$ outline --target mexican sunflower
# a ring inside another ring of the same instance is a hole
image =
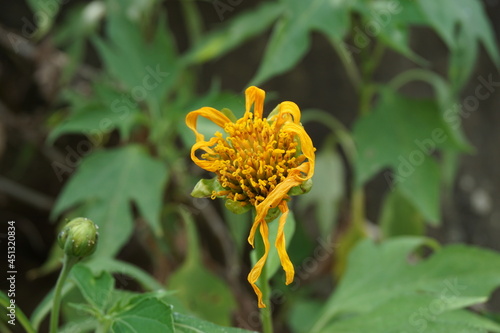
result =
[[[313,175],[315,159],[313,143],[300,122],[301,112],[294,102],[282,102],[267,118],[263,118],[264,91],[253,86],[246,89],[246,110],[244,116],[238,120],[227,108],[220,111],[210,107],[203,107],[188,114],[186,118],[186,125],[196,134],[196,141],[191,150],[191,159],[200,167],[217,175],[213,180],[200,180],[192,194],[197,197],[226,198],[226,207],[238,213],[255,208],[255,218],[247,240],[253,247],[255,232],[259,230],[263,240],[265,252],[249,273],[248,280],[257,295],[259,307],[265,307],[260,289],[256,284],[270,251],[268,223],[281,212],[275,244],[282,266],[286,274],[286,284],[290,284],[294,277],[294,269],[286,250],[284,228],[289,210],[287,203],[292,195],[304,193],[310,186],[310,180]],[[206,118],[222,128],[225,133],[217,132],[208,141],[197,129],[197,120],[199,116]]]

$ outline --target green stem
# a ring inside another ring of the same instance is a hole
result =
[[[259,282],[260,289],[262,293],[262,299],[267,308],[260,308],[260,313],[263,333],[273,333],[273,327],[271,305],[270,301],[271,289],[269,282],[267,263],[264,265],[259,278]],[[257,256],[257,260],[263,256],[265,252],[264,244],[262,238],[258,232],[256,235],[256,245],[255,249]],[[254,220],[256,216],[256,212],[255,209],[252,209],[252,220]]]
[[[189,0],[182,0],[181,3],[183,10],[184,15],[186,22],[189,36],[192,47],[200,40],[201,36],[201,30],[202,32],[201,24],[202,20],[198,9],[196,6],[195,1]]]
[[[109,332],[112,321],[111,320],[103,319],[105,320],[101,322],[97,329],[96,333],[105,333]]]
[[[50,327],[50,333],[57,333],[58,324],[59,320],[59,312],[61,300],[61,292],[67,277],[69,273],[74,265],[78,260],[78,258],[65,254],[63,261],[63,266],[56,284],[53,301],[53,306],[51,314]]]
[[[264,265],[262,271],[260,278],[262,282],[261,289],[263,297],[263,301],[266,305],[266,308],[261,308],[260,311],[263,330],[263,333],[273,333],[273,329],[272,316],[270,298],[271,290],[268,279],[267,272],[267,265]]]
[[[359,91],[360,93],[360,100],[359,115],[365,115],[369,113],[371,107],[371,103],[375,92],[376,92],[376,85],[373,81],[373,75],[375,71],[381,60],[385,50],[385,47],[378,39],[374,48],[372,52],[366,49],[367,48],[363,49],[361,58],[362,62],[361,69],[362,67],[362,80]]]
[[[396,90],[400,89],[403,86],[412,81],[421,81],[426,82],[432,86],[439,87],[439,85],[446,86],[446,83],[442,77],[435,73],[425,69],[411,69],[413,70],[408,70],[398,75],[390,81],[388,85],[393,89]]]
[[[360,94],[360,101],[359,112],[360,116],[362,116],[368,114],[370,110],[373,96],[376,90],[374,85],[370,84],[366,84],[361,87]]]
[[[358,241],[366,237],[366,232],[364,224],[365,218],[365,197],[363,187],[355,189],[351,196],[351,223],[348,227],[349,229],[342,235],[338,245],[338,250],[342,250],[345,254],[349,253]],[[313,326],[309,331],[309,333],[321,333],[326,331],[325,328],[337,315],[339,310],[334,297],[324,307],[321,313]],[[342,268],[343,271],[346,268]]]
[[[335,38],[330,38],[330,42],[332,46],[337,53],[345,69],[346,69],[347,75],[355,89],[358,90],[362,84],[361,75],[357,66],[353,58],[351,53],[347,50],[345,45],[342,40],[339,40]]]

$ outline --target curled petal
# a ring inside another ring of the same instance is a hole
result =
[[[266,223],[265,218],[269,210],[269,209],[277,207],[284,198],[287,197],[287,194],[290,189],[302,183],[300,176],[301,172],[307,173],[308,169],[307,162],[297,168],[290,171],[287,177],[284,181],[277,185],[260,204],[256,206],[256,216],[253,224],[249,234],[248,241],[250,245],[254,246],[254,238],[257,227],[262,223]]]
[[[276,125],[279,127],[283,124],[291,121],[296,124],[299,125],[301,116],[300,110],[297,105],[293,102],[285,101],[287,102],[282,102],[279,106],[279,110],[276,121]]]
[[[311,139],[305,130],[302,126],[294,123],[285,123],[282,130],[286,132],[292,133],[298,136],[301,144],[301,148],[302,152],[308,160],[309,166],[305,177],[300,177],[301,180],[304,181],[311,178],[314,174],[315,158],[315,152],[314,154],[315,149]]]
[[[222,128],[224,128],[225,124],[231,122],[229,118],[221,112],[213,108],[209,107],[203,107],[199,109],[188,113],[185,120],[188,127],[195,133],[197,142],[204,140],[204,135],[198,132],[196,128],[197,126],[197,119],[199,115],[210,120]]]
[[[269,209],[277,207],[282,200],[287,197],[288,191],[293,187],[298,185],[302,183],[302,180],[300,178],[301,171],[304,167],[300,170],[299,170],[300,167],[290,171],[286,179],[282,182],[277,185],[260,204],[256,206],[256,221],[264,221]]]
[[[247,239],[249,243],[252,247],[254,247],[254,243],[255,233],[257,229],[257,228],[261,222],[264,222],[264,219],[258,220],[256,217],[249,233],[248,239]]]
[[[217,169],[214,164],[214,161],[203,160],[198,158],[195,153],[199,149],[200,149],[208,153],[214,153],[209,147],[213,146],[219,139],[220,138],[214,137],[207,141],[201,141],[197,142],[192,146],[191,151],[191,158],[195,164],[204,169],[211,172],[215,172]]]
[[[253,109],[254,119],[261,119],[263,114],[263,108],[265,96],[265,91],[261,89],[254,86],[250,86],[252,87],[247,88],[245,92],[246,100],[246,109],[244,117],[246,119],[248,119],[250,115],[250,110],[253,103]]]
[[[286,243],[284,231],[284,228],[289,211],[288,206],[286,201],[282,201],[279,205],[280,210],[282,214],[279,220],[278,230],[276,239],[275,244],[280,260],[282,266],[286,274],[286,283],[287,285],[293,282],[294,274],[294,268],[292,263],[287,253],[286,248]]]
[[[265,252],[255,265],[250,272],[248,276],[248,280],[255,292],[258,298],[258,308],[264,308],[267,306],[263,302],[262,297],[262,293],[259,288],[256,284],[261,274],[263,268],[266,262],[269,252],[270,247],[269,240],[269,234],[268,227],[266,222],[262,222],[260,225],[260,232],[263,240]]]

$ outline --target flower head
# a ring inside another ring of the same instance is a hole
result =
[[[262,294],[256,283],[266,262],[270,247],[267,222],[273,220],[274,210],[281,212],[275,244],[279,255],[281,264],[286,274],[286,284],[291,284],[294,276],[294,269],[286,251],[284,227],[288,213],[287,202],[295,192],[304,192],[309,186],[308,182],[314,173],[315,149],[310,138],[300,123],[300,110],[294,102],[282,102],[267,118],[263,118],[264,91],[253,86],[246,89],[246,110],[243,118],[233,121],[234,116],[227,110],[219,111],[208,106],[189,113],[186,118],[186,125],[196,134],[196,141],[191,150],[191,158],[200,167],[217,175],[214,180],[201,180],[193,192],[194,196],[222,197],[226,199],[226,207],[236,212],[241,212],[255,207],[255,218],[247,241],[253,246],[255,233],[259,228],[264,244],[265,252],[249,273],[248,279],[258,297],[260,307],[266,307],[262,300]],[[197,131],[197,119],[200,116],[207,118],[222,128],[226,134],[218,132],[207,141],[202,134]],[[196,157],[199,150],[202,154]]]

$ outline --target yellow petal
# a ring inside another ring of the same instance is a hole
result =
[[[277,185],[267,196],[256,208],[256,221],[263,221],[267,214],[270,209],[278,206],[281,201],[286,197],[289,190],[293,187],[303,183],[299,176],[301,172],[298,167],[297,169],[290,170],[288,175],[286,179],[282,182]]]
[[[256,230],[259,225],[263,220],[258,220],[257,217],[254,221],[254,222],[249,233],[248,239],[247,239],[249,243],[253,248],[254,246],[254,239]]]
[[[264,243],[264,247],[265,251],[263,256],[257,262],[250,272],[248,276],[248,280],[255,292],[258,298],[258,308],[264,308],[267,306],[263,302],[262,297],[262,293],[259,288],[256,284],[261,274],[263,268],[266,262],[269,252],[270,247],[269,240],[269,236],[268,227],[266,222],[262,222],[260,225],[260,232]],[[264,282],[267,283],[267,281]]]
[[[279,205],[280,210],[282,214],[279,220],[278,230],[276,239],[275,244],[280,260],[282,266],[286,274],[286,283],[287,285],[293,282],[294,274],[294,268],[292,263],[287,253],[286,248],[286,243],[284,231],[284,228],[289,211],[288,206],[286,201],[282,201]]]
[[[309,165],[307,172],[306,177],[298,177],[304,181],[309,179],[313,176],[314,172],[315,160],[315,156],[313,144],[311,139],[305,130],[302,126],[294,123],[287,123],[283,125],[282,131],[286,132],[290,132],[298,136],[301,143],[301,149],[303,154],[307,157]],[[307,163],[301,165],[307,164]]]
[[[197,142],[204,140],[203,134],[199,133],[196,128],[197,126],[197,119],[199,115],[210,120],[222,128],[224,128],[225,124],[232,121],[221,112],[213,108],[209,107],[203,107],[199,109],[191,112],[187,114],[185,121],[187,126],[195,133]]]
[[[261,89],[254,86],[250,86],[252,87],[247,88],[245,92],[246,100],[246,109],[244,117],[246,119],[248,119],[250,114],[250,110],[253,104],[253,109],[254,119],[262,119],[264,101],[265,97],[265,91]]]
[[[214,137],[207,141],[201,141],[197,142],[192,146],[191,151],[191,158],[195,164],[204,169],[211,172],[215,172],[217,169],[214,164],[214,161],[210,161],[199,159],[198,158],[195,154],[198,149],[200,149],[204,151],[209,153],[213,153],[213,152],[209,147],[213,146],[219,139],[220,138]]]
[[[279,110],[276,121],[277,126],[279,127],[284,123],[289,122],[291,117],[291,121],[296,124],[300,124],[300,119],[301,115],[300,110],[297,105],[293,102],[285,101],[287,102],[282,102],[279,106]]]

